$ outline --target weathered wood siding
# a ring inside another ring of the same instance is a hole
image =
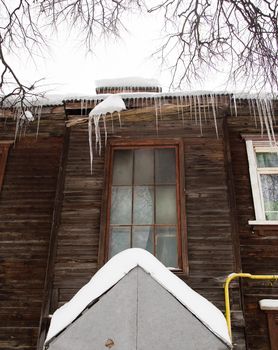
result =
[[[254,120],[247,115],[248,109],[246,105],[239,106],[238,117],[228,118],[234,178],[236,199],[238,228],[239,228],[241,261],[242,265],[242,270],[247,273],[258,274],[278,274],[278,226],[250,226],[247,221],[255,219],[248,164],[245,142],[242,138],[240,134],[260,134],[260,127],[256,128],[254,124]],[[265,298],[278,298],[278,282],[272,284],[268,281],[258,281],[244,280],[242,283],[242,290],[244,305],[246,328],[247,348],[251,350],[270,350],[266,315],[259,307],[258,300]]]
[[[111,122],[108,123],[108,138],[168,138],[175,137],[182,138],[184,144],[186,217],[187,221],[189,268],[189,277],[182,277],[188,284],[224,311],[224,303],[223,282],[225,277],[235,269],[235,262],[232,237],[230,205],[228,195],[225,145],[222,135],[222,120],[217,121],[220,135],[217,140],[212,120],[203,124],[203,133],[201,137],[199,125],[187,118],[183,125],[180,115],[176,117],[165,114],[159,120],[158,133],[156,129],[155,111],[151,118],[141,114],[131,118],[122,118],[122,127],[119,128],[118,122],[114,120],[114,134],[111,133]],[[71,129],[61,220],[57,238],[57,251],[54,269],[53,291],[56,298],[56,305],[60,306],[70,299],[84,283],[88,281],[97,270],[101,210],[104,179],[104,149],[101,156],[96,155],[93,164],[93,175],[90,174],[90,169],[87,125],[80,125]],[[240,294],[236,285],[232,292],[232,307],[236,316],[234,340],[237,344],[236,349],[244,349],[244,338],[240,313]],[[71,114],[70,105],[67,112]]]
[[[8,157],[3,186],[0,196],[0,349],[4,350],[19,349],[34,350],[36,347],[43,296],[44,283],[48,252],[48,246],[52,223],[53,207],[56,189],[62,142],[63,142],[64,115],[62,111],[55,114],[51,108],[42,115],[39,138],[35,139],[36,123],[27,129],[26,136],[21,138],[17,143],[15,147],[11,146]],[[5,124],[3,119],[0,119],[0,140],[7,139],[13,139],[14,133],[14,123],[8,119]]]

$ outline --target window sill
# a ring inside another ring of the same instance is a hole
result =
[[[278,220],[273,221],[275,220],[249,220],[248,223],[250,225],[278,225]]]

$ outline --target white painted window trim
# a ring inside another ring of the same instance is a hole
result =
[[[262,147],[263,146],[256,147],[252,140],[246,140],[246,146],[249,165],[249,171],[252,190],[253,201],[256,220],[250,220],[247,222],[251,225],[278,225],[278,220],[266,220],[265,217],[264,205],[263,196],[261,188],[260,177],[261,174],[278,174],[278,168],[270,168],[258,169],[257,167],[256,152],[267,152],[265,153],[274,152],[278,152],[278,147],[268,147],[270,146]]]

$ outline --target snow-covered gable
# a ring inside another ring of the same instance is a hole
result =
[[[108,261],[92,278],[70,301],[55,312],[52,318],[46,341],[46,344],[69,325],[81,314],[83,310],[95,300],[106,292],[124,277],[129,272],[136,267],[139,266],[148,273],[163,287],[167,290],[208,328],[212,332],[227,345],[231,347],[231,341],[229,336],[226,322],[222,312],[206,299],[193,290],[185,283],[170,271],[150,253],[145,250],[136,248],[131,248],[120,253]]]

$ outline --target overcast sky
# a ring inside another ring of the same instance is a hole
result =
[[[160,81],[164,91],[168,91],[171,79],[170,73],[165,67],[161,67],[158,60],[150,56],[159,45],[159,39],[162,35],[160,31],[162,22],[158,19],[157,14],[143,17],[131,16],[124,22],[129,32],[122,32],[122,38],[117,40],[113,39],[107,40],[99,40],[95,44],[94,53],[87,53],[86,47],[82,43],[76,32],[69,35],[69,31],[66,27],[60,28],[58,34],[49,34],[49,51],[45,52],[43,57],[35,57],[36,67],[30,58],[20,55],[18,60],[13,59],[16,65],[18,71],[23,78],[32,82],[41,78],[46,78],[39,84],[43,85],[42,89],[48,91],[52,94],[65,94],[70,93],[83,94],[87,94],[91,95],[95,93],[95,80],[131,76],[138,76],[146,78],[154,78]],[[219,91],[225,90],[226,86],[221,83],[221,73],[216,74],[214,72],[211,76],[207,75],[204,82],[194,83],[191,87],[185,84],[184,90],[214,90]]]

